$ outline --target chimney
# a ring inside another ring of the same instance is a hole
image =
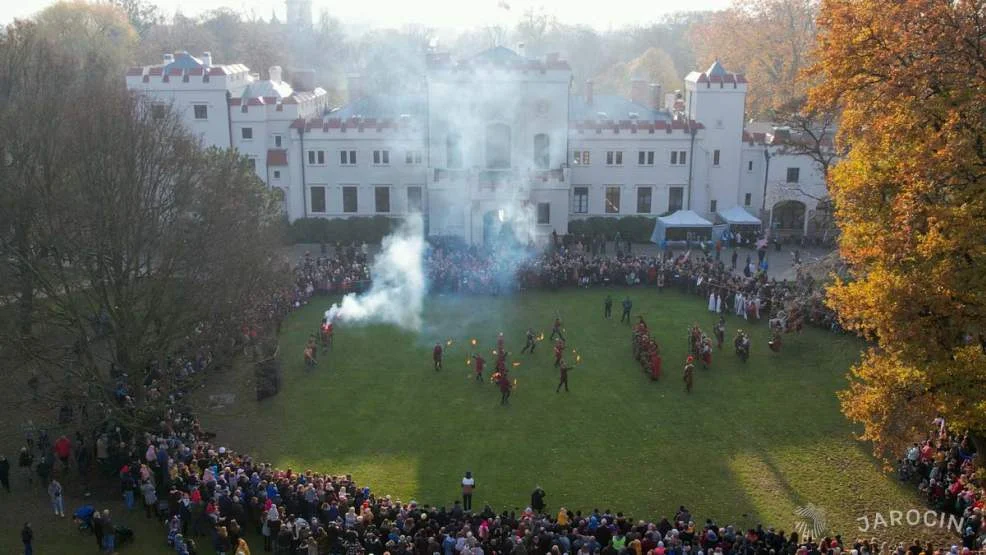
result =
[[[166,65],[170,64],[174,62],[174,55],[171,53],[164,53],[163,56],[163,64]]]
[[[594,83],[591,79],[585,81],[584,97],[586,104],[591,105],[593,102],[593,88]]]
[[[634,78],[631,81],[630,97],[632,102],[645,106],[648,105],[648,88],[647,83],[644,79]]]
[[[281,82],[282,78],[282,68],[279,66],[271,66],[269,69],[269,80],[273,82],[277,83]]]
[[[203,52],[202,58],[202,62],[205,67],[211,67],[212,65],[212,57],[211,52]]]
[[[649,97],[650,101],[648,105],[652,110],[660,110],[663,96],[663,90],[661,85],[657,83],[653,83],[649,85],[650,93]]]
[[[517,44],[517,53],[520,57],[525,58],[526,56],[526,49],[525,44],[524,42],[520,42],[518,43]]]
[[[352,103],[362,98],[364,95],[362,79],[360,74],[355,73],[347,75],[347,82],[348,102]]]

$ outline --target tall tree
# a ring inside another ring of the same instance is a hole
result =
[[[695,27],[692,39],[700,63],[706,66],[718,57],[730,71],[744,72],[751,83],[747,99],[747,110],[751,115],[760,116],[805,94],[809,85],[800,72],[809,65],[816,34],[815,20],[818,12],[818,0],[735,0],[730,8],[715,14],[705,22]]]
[[[82,75],[81,69],[74,60],[59,53],[57,47],[43,36],[37,24],[27,21],[16,21],[0,35],[0,182],[2,186],[0,200],[0,266],[4,266],[7,286],[0,295],[16,300],[18,334],[29,335],[33,326],[35,291],[36,286],[32,269],[47,257],[47,246],[38,240],[39,225],[38,215],[43,191],[51,189],[64,178],[66,152],[59,147],[66,134],[66,112],[73,109],[76,99],[72,93]]]
[[[558,23],[556,18],[543,9],[527,8],[518,23],[515,31],[518,42],[523,42],[526,46],[527,55],[534,57],[545,55],[547,34],[556,27]]]
[[[822,5],[815,77],[820,83],[811,94],[816,105],[838,104],[843,109],[838,140],[850,150],[829,174],[840,232],[840,252],[852,271],[852,279],[829,288],[828,299],[845,327],[858,331],[876,343],[851,371],[849,388],[841,394],[843,412],[864,426],[863,434],[882,454],[899,455],[902,445],[923,436],[936,412],[944,416],[955,431],[967,431],[982,453],[986,421],[986,271],[986,101],[986,57],[981,42],[986,33],[983,0],[919,0],[900,2],[825,0]]]
[[[601,92],[609,92],[626,95],[632,79],[639,78],[655,83],[659,83],[669,91],[681,88],[683,81],[682,77],[677,70],[671,57],[663,50],[656,48],[650,48],[638,57],[626,63],[619,63],[611,66],[604,72],[594,78]]]
[[[3,133],[3,149],[8,163],[0,173],[6,186],[0,194],[0,208],[5,215],[25,197],[32,201],[27,241],[21,241],[18,229],[1,229],[2,263],[28,279],[38,300],[32,307],[35,325],[17,330],[1,328],[3,343],[17,347],[6,360],[36,371],[46,399],[59,404],[88,406],[91,420],[108,418],[135,423],[159,412],[171,384],[169,358],[202,351],[213,353],[213,361],[228,362],[229,347],[243,325],[259,318],[253,309],[277,287],[276,242],[280,219],[277,205],[242,157],[233,151],[201,150],[174,112],[161,114],[108,79],[78,79],[65,96],[86,99],[86,110],[68,101],[48,107],[27,97],[63,86],[80,64],[68,58],[64,70],[13,72],[10,97],[23,112],[18,117],[5,113],[1,123],[33,122],[42,127],[51,120],[62,123],[50,133]],[[6,60],[8,43],[0,43],[0,60]],[[120,391],[127,391],[132,402],[121,403]],[[23,190],[33,185],[30,198]]]
[[[156,5],[142,0],[111,0],[111,4],[120,8],[126,15],[131,25],[141,37],[145,36],[148,30],[161,23],[163,19]]]
[[[138,42],[138,35],[123,9],[113,4],[61,1],[46,8],[35,16],[38,32],[58,50],[70,54],[81,65],[92,71],[97,71],[117,78],[127,66],[134,64],[133,56]]]

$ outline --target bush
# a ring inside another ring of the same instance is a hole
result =
[[[574,219],[569,221],[568,233],[572,235],[583,235],[587,236],[602,235],[611,241],[618,231],[624,239],[628,237],[634,242],[639,243],[649,242],[656,221],[655,217],[641,216],[628,216],[620,218],[595,216],[584,219]]]
[[[378,243],[400,223],[399,219],[386,216],[371,216],[367,217],[331,218],[303,218],[295,220],[291,225],[290,236],[294,243],[333,243],[337,241],[344,243],[350,243],[354,241],[373,243]]]

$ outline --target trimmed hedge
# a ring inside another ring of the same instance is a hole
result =
[[[656,222],[656,217],[640,216],[628,216],[620,218],[610,217],[591,217],[583,219],[573,219],[568,222],[568,233],[572,235],[581,235],[590,236],[602,235],[611,241],[618,231],[623,239],[630,237],[633,242],[640,243],[649,242]]]
[[[401,223],[401,219],[384,216],[373,216],[361,217],[355,216],[347,218],[303,218],[295,220],[290,227],[290,239],[296,243],[333,243],[337,241],[348,243],[355,241],[371,243],[378,243]]]

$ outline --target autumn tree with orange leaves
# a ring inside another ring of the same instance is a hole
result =
[[[813,71],[819,85],[811,91],[812,100],[825,106],[836,102],[843,110],[838,140],[849,154],[831,170],[829,185],[841,230],[840,249],[854,279],[832,285],[827,294],[843,325],[873,341],[850,374],[850,386],[840,394],[844,414],[863,425],[863,438],[872,441],[878,454],[898,458],[904,446],[925,436],[936,413],[944,416],[951,430],[966,435],[981,453],[986,446],[986,328],[986,89],[986,0],[913,0],[894,2],[875,0],[823,0],[820,12],[818,47]]]
[[[808,83],[801,71],[811,63],[812,49],[815,43],[818,0],[734,0],[728,9],[714,13],[708,20],[695,26],[691,37],[701,67],[706,67],[717,57],[729,70],[745,73],[749,81],[757,85],[749,90],[747,100],[747,112],[754,117],[773,117],[773,112],[793,101],[802,101],[808,90]]]

